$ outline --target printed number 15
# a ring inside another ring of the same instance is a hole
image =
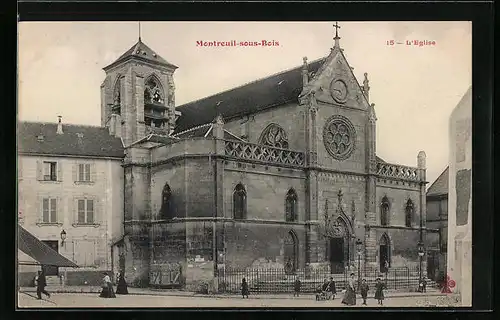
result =
[[[385,43],[387,43],[387,45],[392,45],[390,46],[394,45],[394,40],[389,40]]]

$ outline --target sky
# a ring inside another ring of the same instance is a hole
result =
[[[370,83],[370,102],[374,103],[377,116],[377,155],[388,162],[416,167],[418,151],[423,150],[427,153],[427,179],[431,184],[448,165],[448,122],[450,114],[472,83],[472,39],[470,22],[339,22],[340,45],[359,82],[363,82],[363,74],[367,72]],[[272,74],[301,65],[304,55],[311,61],[328,55],[336,32],[332,22],[141,22],[141,40],[163,58],[179,67],[174,74],[177,106]],[[137,42],[139,35],[139,22],[21,22],[18,26],[18,116],[21,121],[55,122],[60,114],[64,123],[94,125],[100,125],[100,86],[106,76],[102,68],[111,63]],[[196,45],[197,41],[278,41],[280,46],[262,47],[201,47]],[[400,42],[419,40],[435,41],[435,46],[386,45],[389,40]]]

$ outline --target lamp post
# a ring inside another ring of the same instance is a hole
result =
[[[422,241],[418,241],[417,245],[418,247],[419,265],[419,290],[422,282],[422,263],[423,257],[425,253],[424,247],[424,243]]]
[[[356,245],[358,257],[358,290],[359,292],[361,281],[360,262],[362,251],[362,241],[358,238],[356,241]]]
[[[64,246],[66,238],[66,231],[63,229],[60,234],[61,240],[61,245]]]

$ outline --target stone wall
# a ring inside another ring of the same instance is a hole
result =
[[[295,191],[298,198],[297,209],[299,221],[304,221],[305,217],[305,178],[302,172],[295,169],[282,168],[274,166],[258,165],[254,165],[247,163],[233,161],[229,161],[225,166],[224,177],[224,184],[225,188],[224,193],[225,217],[233,217],[233,193],[235,188],[238,183],[242,183],[246,190],[247,198],[247,218],[250,219],[285,221],[285,200],[288,192],[292,187]]]

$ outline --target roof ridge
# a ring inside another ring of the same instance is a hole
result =
[[[302,65],[300,65],[295,67],[283,70],[270,75],[264,76],[255,80],[251,81],[248,82],[238,86],[227,89],[211,95],[200,98],[196,100],[191,101],[177,107],[175,108],[181,108],[195,103],[204,100],[220,95],[233,91],[252,84],[255,83],[265,80],[272,77],[292,71],[302,67]],[[307,64],[309,65],[318,62],[327,58],[328,57],[322,57],[324,58],[319,58],[312,61]]]

